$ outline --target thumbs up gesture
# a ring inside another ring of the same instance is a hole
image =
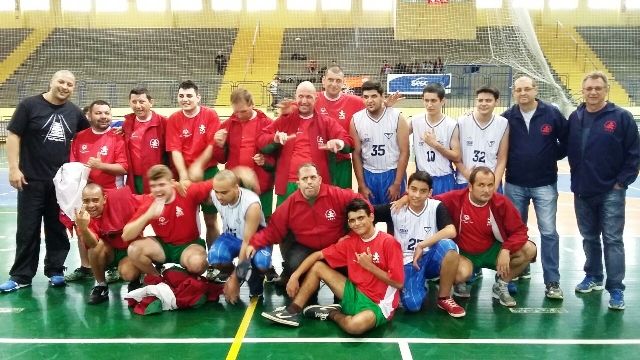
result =
[[[101,170],[103,166],[103,162],[101,160],[101,156],[99,152],[98,153],[96,157],[90,157],[88,161],[87,162],[87,166],[92,169],[95,170]]]

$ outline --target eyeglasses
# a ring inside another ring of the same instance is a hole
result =
[[[607,87],[585,87],[587,88],[583,88],[583,92],[584,91],[588,93],[593,92],[591,91],[601,92],[607,89]]]
[[[530,87],[527,87],[523,88],[516,88],[512,90],[517,93],[522,92],[529,92],[535,89],[535,88]]]

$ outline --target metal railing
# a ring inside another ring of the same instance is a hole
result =
[[[580,44],[570,32],[564,26],[560,21],[557,21],[556,26],[556,38],[560,38],[560,31],[562,30],[571,40],[575,45],[575,58],[578,62],[580,58]],[[582,63],[582,70],[584,73],[587,69],[587,60],[592,66],[594,70],[599,70],[592,58],[587,54],[585,49],[583,54]]]
[[[248,73],[253,73],[253,67],[255,56],[255,51],[256,45],[260,31],[260,21],[258,20],[255,28],[254,33],[253,39],[251,47],[251,53],[248,59],[247,58],[247,62],[244,75],[243,80],[246,80]]]

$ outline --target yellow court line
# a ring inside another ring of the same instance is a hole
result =
[[[258,302],[259,297],[252,298],[249,306],[246,311],[242,320],[239,327],[233,342],[227,355],[226,360],[235,360],[237,357],[244,338],[249,325]]]

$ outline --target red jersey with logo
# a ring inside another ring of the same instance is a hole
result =
[[[349,238],[332,245],[322,250],[323,256],[331,268],[347,267],[349,280],[356,285],[357,289],[378,305],[386,318],[390,320],[399,302],[399,290],[385,283],[360,265],[357,261],[356,254],[366,253],[369,251],[372,255],[372,263],[387,273],[390,279],[400,283],[404,283],[404,271],[403,254],[399,242],[390,235],[376,230],[374,236],[370,239],[363,239],[353,232],[349,232]]]
[[[149,128],[151,123],[150,119],[146,121],[140,121],[137,117],[133,124],[133,131],[131,136],[129,139],[129,148],[131,159],[131,164],[132,170],[134,175],[140,176],[144,175],[144,168],[142,165],[143,150],[145,143],[144,135]]]
[[[186,116],[182,110],[176,112],[169,117],[167,125],[166,136],[166,150],[170,152],[173,151],[180,151],[184,158],[185,164],[187,168],[203,153],[207,146],[214,143],[214,136],[216,132],[220,127],[220,120],[217,114],[213,109],[201,106],[198,113],[192,117]],[[204,169],[217,165],[217,162],[212,158]]]
[[[288,178],[288,182],[294,182],[298,181],[298,176],[297,171],[300,166],[305,163],[312,162],[312,158],[310,146],[319,146],[315,143],[310,142],[308,129],[311,123],[311,119],[301,119],[300,124],[296,133],[296,137],[289,141],[293,141],[295,142],[291,160]]]
[[[102,222],[102,217],[98,218],[91,218],[88,230],[98,239],[106,242],[115,249],[120,250],[126,250],[129,244],[122,239],[122,230],[118,233],[112,233],[106,234],[103,229]]]
[[[200,203],[206,200],[213,188],[213,181],[205,181],[192,184],[188,187],[186,196],[180,196],[175,189],[175,199],[170,203],[165,204],[164,208],[160,216],[150,221],[154,233],[166,243],[174,245],[182,245],[200,238],[199,230],[197,225],[198,207]],[[143,203],[130,221],[136,220],[147,212],[155,199],[153,198],[147,198]]]
[[[472,204],[468,197],[462,203],[462,208],[460,216],[460,228],[456,239],[458,245],[462,250],[471,254],[478,254],[486,251],[496,242],[492,229],[490,217],[490,206],[488,203],[481,207]]]
[[[363,99],[355,95],[350,94],[340,93],[339,99],[331,100],[326,97],[325,92],[318,92],[315,108],[319,113],[324,114],[338,121],[339,124],[349,133],[350,122],[354,114],[360,110],[365,109],[365,105]],[[352,158],[350,154],[346,154],[336,153],[336,161],[341,161]]]
[[[89,128],[78,133],[72,143],[70,154],[70,162],[80,162],[86,164],[91,157],[99,157],[102,162],[108,164],[118,164],[128,171],[128,163],[124,140],[121,136],[117,135],[110,129],[103,133],[99,134],[94,132],[93,128]],[[89,177],[89,182],[95,183],[101,186],[106,190],[118,188],[124,186],[124,175],[112,175],[99,170],[91,170]]]

